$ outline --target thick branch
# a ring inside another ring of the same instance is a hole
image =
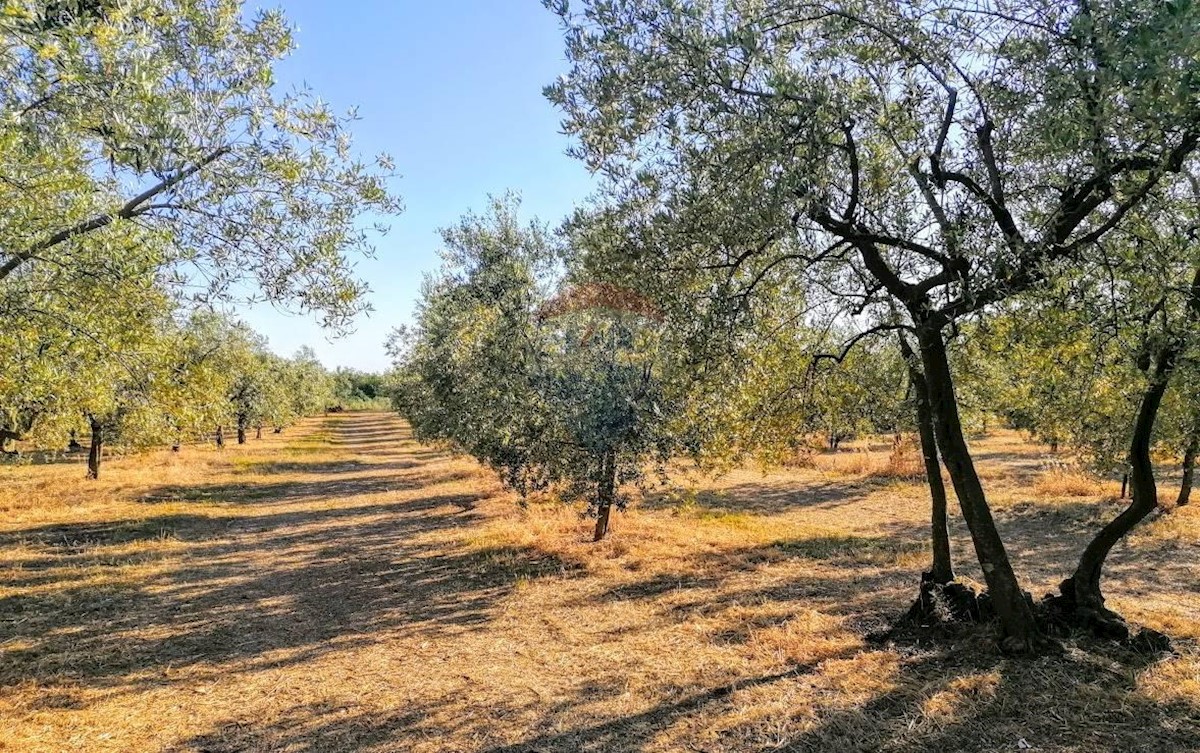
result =
[[[4,279],[41,252],[79,236],[104,228],[118,220],[132,218],[148,210],[147,204],[152,199],[166,192],[199,172],[209,165],[231,152],[231,147],[225,146],[210,153],[196,163],[176,173],[132,198],[114,212],[97,215],[58,232],[40,241],[23,251],[16,253],[0,267],[0,280]]]

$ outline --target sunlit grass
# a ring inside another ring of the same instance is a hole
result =
[[[1001,658],[986,633],[932,649],[876,647],[864,638],[906,609],[928,560],[928,491],[885,451],[852,449],[802,469],[738,469],[715,479],[679,478],[674,492],[640,499],[614,518],[609,540],[591,544],[592,521],[549,498],[522,505],[475,463],[415,444],[399,421],[382,414],[348,414],[322,419],[221,452],[206,446],[109,459],[99,482],[85,481],[81,461],[0,468],[0,751],[217,751],[525,751],[1002,750],[1025,740],[1043,750],[1188,749],[1200,746],[1200,724],[1198,563],[1200,506],[1160,515],[1114,552],[1106,580],[1111,604],[1133,620],[1180,638],[1178,657],[1127,664],[1071,647],[1065,656],[1026,661]],[[1107,485],[1046,477],[1045,452],[1005,433],[976,443],[999,521],[1022,581],[1037,594],[1055,587],[1092,531],[1120,509]],[[953,514],[954,549],[962,577],[979,582],[961,520]]]

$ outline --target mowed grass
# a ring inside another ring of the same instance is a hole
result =
[[[1116,549],[1106,580],[1114,608],[1177,639],[1177,656],[1140,658],[1088,642],[1068,645],[1064,655],[1025,660],[1000,657],[984,634],[928,649],[872,645],[864,639],[907,608],[926,560],[926,490],[884,445],[817,457],[805,467],[767,473],[746,469],[654,495],[615,519],[611,540],[593,545],[579,513],[542,502],[523,508],[476,464],[415,443],[403,423],[385,413],[354,413],[310,420],[284,434],[220,452],[201,447],[108,460],[100,482],[85,482],[80,461],[0,467],[0,750],[225,752],[408,751],[422,752],[679,751],[1192,751],[1200,744],[1200,506],[1161,516]],[[1116,487],[1078,477],[1014,434],[999,434],[975,444],[987,485],[1022,581],[1038,595],[1054,588],[1099,523],[1116,512]],[[978,580],[962,524],[954,519],[956,554],[965,578]]]

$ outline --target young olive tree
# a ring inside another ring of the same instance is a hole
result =
[[[586,288],[566,288],[553,296],[547,279],[552,273],[553,247],[545,232],[535,225],[521,227],[512,202],[496,201],[487,217],[468,215],[459,226],[444,231],[446,269],[427,283],[414,328],[399,333],[392,344],[397,358],[395,403],[420,438],[445,441],[494,468],[506,484],[524,494],[553,487],[565,501],[584,500],[597,519],[594,537],[598,541],[607,535],[612,508],[625,506],[621,485],[642,480],[648,459],[666,457],[666,434],[657,430],[665,416],[656,368],[654,332],[642,314],[621,309],[606,298],[599,300]]]

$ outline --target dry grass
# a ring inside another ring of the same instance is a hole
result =
[[[912,435],[906,435],[888,445],[872,444],[868,442],[851,443],[841,450],[834,452],[807,450],[796,457],[788,467],[801,470],[816,470],[830,476],[908,480],[918,480],[924,478],[924,464],[916,437]]]
[[[934,650],[871,647],[862,638],[905,609],[929,555],[924,542],[928,501],[908,453],[879,449],[815,456],[813,467],[768,473],[744,470],[646,500],[615,519],[612,539],[594,546],[577,512],[539,502],[522,509],[478,466],[413,443],[402,423],[384,414],[359,413],[314,420],[291,433],[220,453],[203,447],[113,460],[99,483],[87,483],[77,462],[0,469],[0,751],[158,751],[181,753],[384,751],[511,753],[537,751],[998,751],[1030,746],[1039,751],[1200,751],[1200,544],[1200,505],[1161,516],[1116,550],[1106,580],[1114,606],[1139,621],[1182,638],[1178,657],[1142,661],[1073,646],[1064,656],[1017,661],[998,656],[984,635]],[[1116,509],[1106,488],[1046,479],[1044,453],[1006,433],[976,445],[1001,526],[1026,585],[1039,594],[1061,579],[1087,536]],[[976,578],[961,521],[954,521],[955,546],[965,577]]]
[[[1104,495],[1106,490],[1106,485],[1096,479],[1085,474],[1062,467],[1055,466],[1041,474],[1034,480],[1033,489],[1038,496],[1046,498],[1069,498],[1073,497],[1092,498]]]

